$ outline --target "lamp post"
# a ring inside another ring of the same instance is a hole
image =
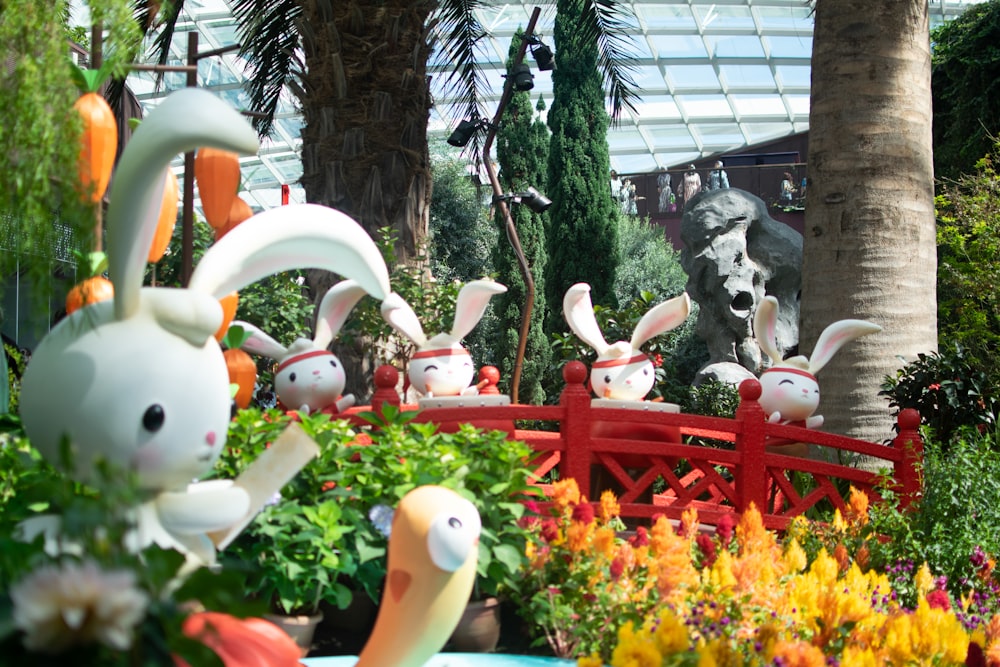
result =
[[[494,195],[494,200],[505,222],[505,228],[508,239],[515,254],[525,283],[525,301],[522,307],[519,340],[511,382],[511,401],[517,403],[518,399],[520,379],[523,367],[531,316],[535,297],[535,286],[530,267],[524,254],[507,201],[490,157],[490,153],[498,128],[500,119],[514,90],[514,77],[508,76],[492,122],[488,127],[483,149],[486,169]],[[540,8],[536,7],[532,12],[512,67],[512,71],[522,64],[529,42],[533,36],[536,23],[540,14]]]

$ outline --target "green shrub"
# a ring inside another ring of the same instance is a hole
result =
[[[887,398],[895,416],[904,408],[914,408],[920,413],[922,423],[930,428],[946,450],[950,441],[964,427],[985,427],[995,423],[998,410],[998,388],[994,381],[974,360],[967,357],[963,348],[956,345],[939,353],[919,354],[917,359],[903,366],[894,377],[887,375],[878,394]]]

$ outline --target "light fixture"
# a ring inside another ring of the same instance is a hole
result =
[[[521,203],[527,205],[534,213],[541,213],[545,211],[552,205],[552,201],[538,191],[536,188],[529,186],[525,192],[514,193],[510,193],[502,195],[496,195],[493,199],[494,203],[501,201],[510,201],[513,203]]]
[[[479,129],[489,126],[488,122],[482,120],[472,121],[463,119],[447,139],[447,143],[456,147],[464,147]]]
[[[532,54],[540,71],[551,71],[555,69],[554,55],[550,49],[540,41],[534,40],[531,50]]]
[[[521,63],[513,67],[511,72],[514,88],[519,91],[530,91],[533,87],[533,76],[528,65]]]

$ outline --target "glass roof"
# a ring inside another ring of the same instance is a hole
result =
[[[810,4],[799,0],[626,0],[633,10],[632,53],[638,65],[633,75],[643,97],[634,111],[626,110],[608,135],[612,168],[622,173],[648,172],[808,130],[812,20]],[[304,192],[296,182],[302,173],[299,157],[301,120],[290,92],[281,101],[274,135],[263,143],[259,155],[241,159],[246,198],[256,210],[280,204],[280,184],[290,184],[292,201],[305,201]],[[555,1],[549,1],[491,3],[479,10],[479,18],[490,35],[479,43],[480,57],[491,91],[487,109],[491,117],[503,87],[503,66],[513,34],[526,25],[535,6],[541,10],[535,33],[551,48]],[[186,62],[187,31],[198,30],[200,53],[234,44],[236,35],[227,0],[187,0],[174,37],[171,64]],[[199,61],[198,85],[212,89],[239,108],[249,106],[240,85],[244,69],[241,59],[231,53]],[[442,141],[461,118],[441,88],[442,74],[432,77],[435,96],[429,127],[431,141]],[[185,74],[167,74],[158,88],[150,74],[138,72],[129,76],[129,85],[147,107],[153,106],[167,91],[185,86]],[[932,26],[948,20],[979,0],[930,0]],[[541,96],[551,103],[551,76],[535,70],[533,97]]]

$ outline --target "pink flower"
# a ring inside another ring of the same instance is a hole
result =
[[[926,599],[930,607],[940,609],[946,611],[950,611],[951,607],[950,600],[947,592],[940,589],[936,589],[927,594]]]
[[[572,519],[577,522],[585,524],[589,524],[593,522],[595,518],[595,511],[593,507],[590,503],[582,503],[573,507]]]

